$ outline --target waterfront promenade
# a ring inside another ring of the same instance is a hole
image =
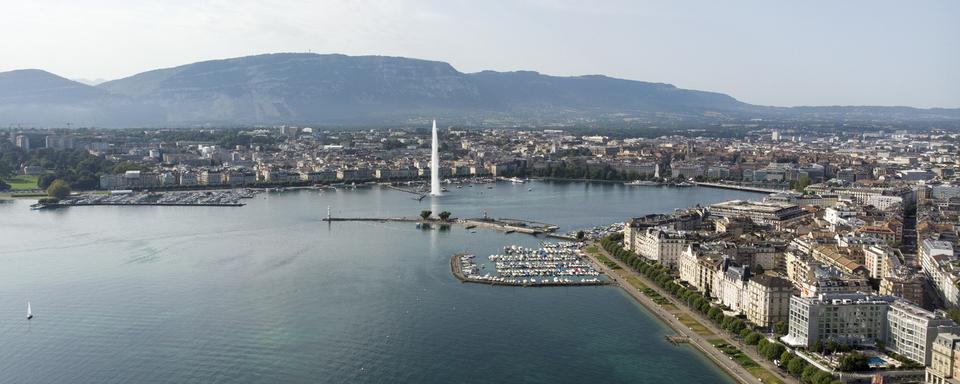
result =
[[[590,260],[594,262],[598,269],[606,274],[625,291],[679,334],[688,338],[688,343],[695,347],[740,383],[755,384],[769,384],[770,380],[763,382],[712,344],[710,340],[721,340],[726,343],[737,347],[769,373],[785,384],[801,384],[798,380],[788,375],[784,375],[776,366],[758,354],[752,346],[745,345],[718,328],[708,319],[678,302],[667,292],[641,274],[633,270],[625,264],[610,255],[597,243],[591,243],[591,247],[596,249],[596,254],[586,251],[584,252]],[[669,302],[677,311],[669,311],[642,292],[635,282],[653,290]],[[597,258],[598,253],[617,265],[620,269],[614,270]],[[690,319],[696,323],[693,327]],[[686,321],[681,320],[681,315]]]

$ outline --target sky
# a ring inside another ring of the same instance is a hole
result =
[[[602,74],[627,79],[670,83],[682,88],[722,92],[752,104],[786,106],[811,105],[898,105],[960,108],[960,1],[836,1],[697,1],[429,0],[342,1],[254,0],[0,0],[0,71],[37,67],[71,79],[115,79],[154,69],[199,61],[274,52],[302,52],[400,56],[449,62],[461,72],[531,70],[552,75]]]

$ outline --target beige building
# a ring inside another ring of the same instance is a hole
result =
[[[788,280],[778,277],[767,275],[759,275],[751,278],[747,285],[747,298],[746,313],[748,321],[759,327],[769,328],[779,321],[787,322],[789,318],[789,305],[793,290],[791,284]]]
[[[680,272],[680,279],[686,282],[692,287],[702,293],[707,294],[711,294],[711,287],[714,279],[713,275],[718,269],[724,257],[723,255],[704,248],[697,244],[690,244],[682,254],[678,261],[678,265]]]
[[[901,267],[892,271],[881,279],[879,289],[880,294],[898,297],[908,301],[916,305],[923,305],[923,287],[926,279],[924,275],[907,267]]]
[[[672,269],[678,269],[678,260],[680,256],[687,247],[688,243],[684,234],[680,232],[658,227],[650,227],[633,235],[632,246],[632,250],[639,255]]]
[[[953,333],[942,333],[937,335],[932,346],[930,366],[926,368],[925,383],[934,384],[960,384],[960,335]]]

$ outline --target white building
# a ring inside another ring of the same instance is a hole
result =
[[[761,202],[737,200],[734,200],[725,202],[714,204],[709,207],[710,214],[721,217],[745,217],[760,225],[772,225],[775,229],[780,230],[794,223],[812,215],[795,204],[772,202]]]
[[[901,300],[897,300],[891,304],[887,313],[887,333],[885,339],[887,349],[924,365],[929,365],[931,357],[931,345],[939,333],[959,333],[960,329],[953,321],[939,314],[927,311]]]
[[[789,345],[796,347],[809,347],[818,340],[824,343],[830,340],[852,345],[871,346],[886,336],[886,314],[893,297],[872,295],[861,293],[851,294],[822,294],[816,297],[806,297],[792,296],[790,304],[789,333],[781,339]]]
[[[919,255],[921,266],[924,273],[935,288],[940,298],[944,300],[945,304],[955,307],[960,306],[960,290],[957,286],[960,281],[958,277],[958,260],[955,258],[952,243],[930,239],[926,239],[921,243]]]

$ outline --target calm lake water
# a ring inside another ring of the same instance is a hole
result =
[[[241,208],[195,207],[84,207],[30,212],[28,199],[0,205],[0,383],[311,383],[315,382],[386,383],[731,383],[725,374],[691,348],[671,346],[662,336],[671,331],[617,287],[524,288],[461,284],[450,273],[449,256],[467,249],[484,258],[508,244],[535,246],[539,240],[530,236],[478,230],[423,231],[408,223],[321,222],[329,205],[335,216],[415,216],[423,209],[448,210],[458,217],[490,216],[532,219],[561,225],[561,231],[621,221],[629,217],[737,198],[758,198],[758,194],[702,188],[625,187],[619,184],[536,182],[454,189],[442,198],[417,201],[409,194],[378,187],[333,191],[301,191],[261,194]],[[31,301],[36,318],[25,320],[25,301]]]

